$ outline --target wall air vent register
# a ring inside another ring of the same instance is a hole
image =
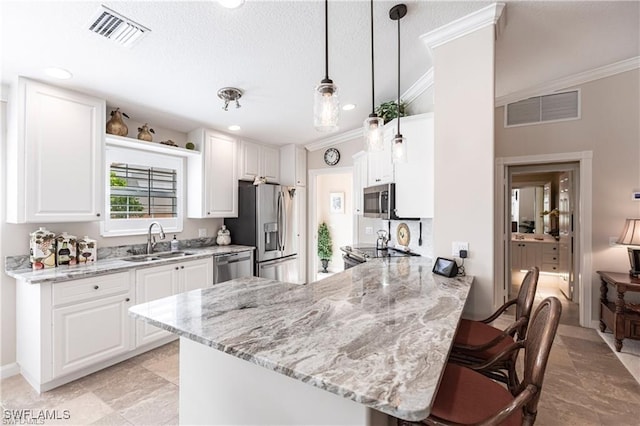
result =
[[[580,119],[580,91],[578,90],[564,92],[534,97],[508,104],[505,109],[505,127],[511,127],[550,122]]]

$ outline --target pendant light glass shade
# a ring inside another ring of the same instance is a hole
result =
[[[401,134],[397,134],[392,141],[392,157],[393,163],[407,163],[407,145],[406,140]]]
[[[323,79],[319,85],[315,88],[314,95],[314,126],[317,130],[325,132],[332,132],[338,130],[338,123],[340,107],[339,103],[338,88],[331,79]]]
[[[371,114],[364,122],[363,127],[365,138],[366,147],[367,151],[382,151],[384,147],[384,124],[383,119],[379,117],[375,114]]]
[[[325,77],[318,86],[314,89],[314,126],[318,131],[327,132],[332,132],[338,130],[338,124],[340,109],[338,92],[338,88],[329,77],[328,68],[328,0],[325,0]]]

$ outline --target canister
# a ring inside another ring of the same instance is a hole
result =
[[[89,263],[93,262],[97,260],[97,241],[87,236],[85,236],[77,241],[77,260],[79,264]]]
[[[64,232],[56,237],[56,263],[58,266],[65,265],[73,265],[77,264],[77,255],[76,246],[77,240],[75,236],[71,235],[66,232]]]
[[[44,227],[41,227],[37,230],[30,234],[30,262],[33,269],[55,268],[56,264],[55,258],[56,246],[55,234]]]

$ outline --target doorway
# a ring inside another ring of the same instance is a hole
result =
[[[309,239],[308,282],[316,281],[327,277],[344,270],[340,247],[352,244],[353,228],[353,167],[342,167],[338,168],[309,170],[309,222],[308,235],[313,236]],[[327,266],[327,272],[324,272],[318,253],[318,229],[321,223],[326,224],[331,241],[332,254]]]

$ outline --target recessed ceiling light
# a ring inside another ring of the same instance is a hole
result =
[[[218,0],[219,4],[224,7],[227,8],[232,9],[237,8],[244,4],[244,0]]]
[[[354,104],[346,104],[341,108],[345,111],[348,111],[352,110],[356,108],[356,105]]]
[[[44,70],[44,71],[48,76],[59,79],[66,80],[64,79],[69,79],[72,77],[72,73],[69,71],[61,68],[55,67],[49,67]]]
[[[238,131],[242,128],[238,125],[230,125],[229,127],[228,125],[228,130],[233,131]]]

